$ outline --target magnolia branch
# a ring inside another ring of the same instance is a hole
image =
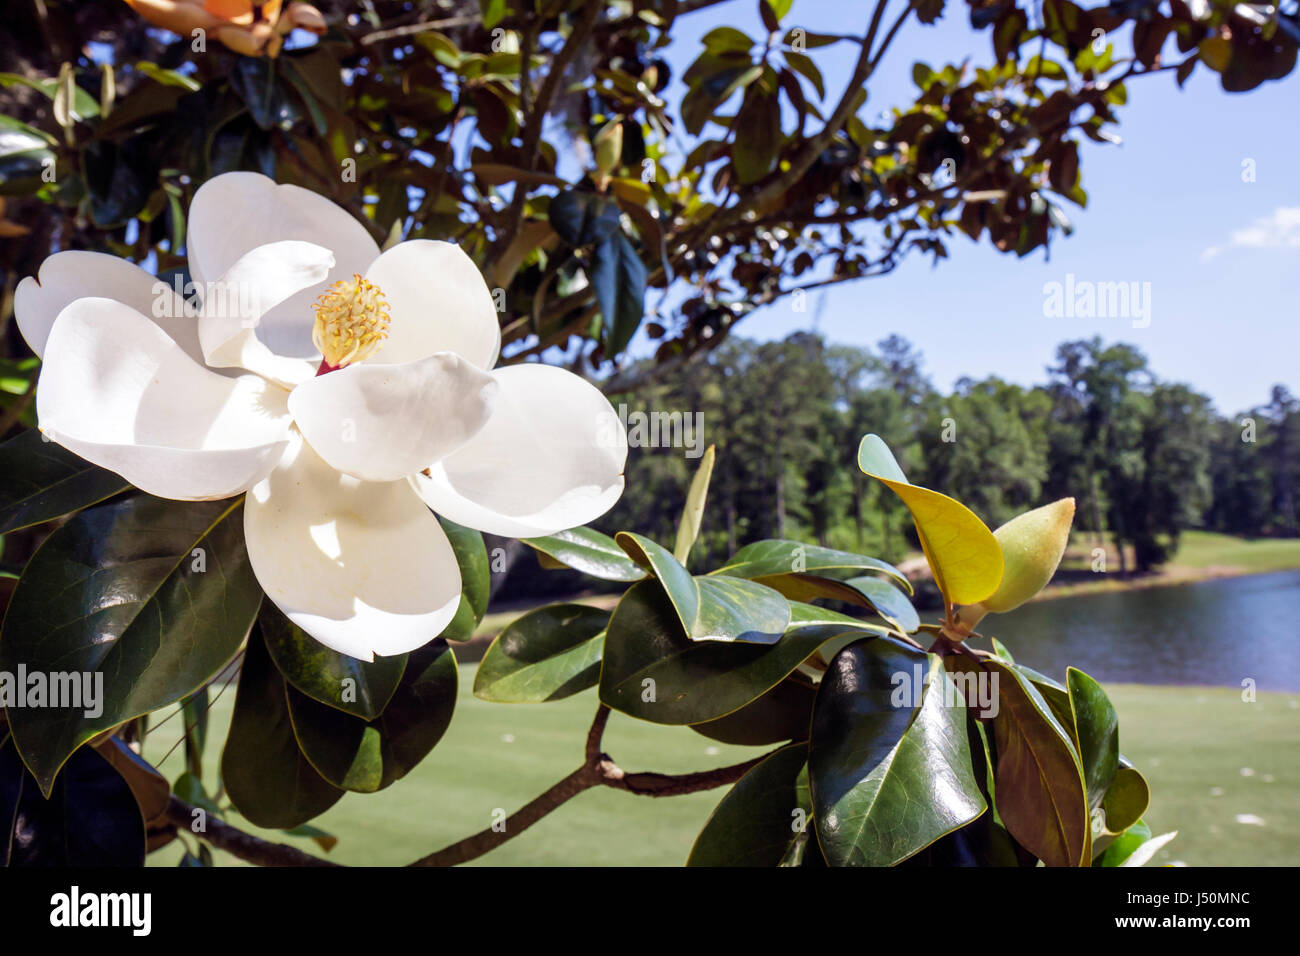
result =
[[[359,43],[364,46],[395,39],[401,39],[427,31],[468,27],[483,27],[482,14],[471,14],[423,21],[368,33],[359,38]],[[596,28],[601,33],[615,33],[631,27],[641,28],[645,22],[633,14],[622,18],[607,21]],[[718,5],[726,0],[682,0],[677,6],[676,17]],[[506,18],[497,25],[508,28],[521,29],[521,18]]]
[[[413,862],[410,866],[448,866],[476,859],[519,834],[585,790],[604,785],[638,795],[660,797],[694,793],[732,784],[770,754],[765,754],[743,762],[703,772],[680,774],[623,771],[600,747],[611,709],[600,704],[587,736],[582,765],[506,819],[499,829],[486,829]],[[245,862],[272,867],[302,866],[331,867],[340,865],[288,845],[269,841],[243,831],[208,814],[204,830],[193,835]],[[172,795],[165,818],[179,830],[191,831],[196,808]]]
[[[698,239],[719,232],[738,222],[750,211],[774,203],[806,175],[816,159],[850,118],[860,92],[873,74],[889,45],[915,4],[909,2],[873,57],[871,47],[883,16],[887,0],[878,0],[871,22],[863,39],[854,71],[837,105],[819,133],[807,141],[802,149],[790,160],[789,168],[734,205],[721,210],[696,233]]]
[[[340,865],[284,844],[271,842],[247,833],[208,814],[204,822],[205,830],[196,833],[191,829],[196,808],[172,795],[166,814],[166,819],[180,830],[190,831],[214,847],[224,850],[239,859],[258,865],[272,867],[308,866],[313,867],[334,867]]]
[[[611,710],[602,704],[598,709],[588,734],[583,765],[509,817],[497,828],[489,828],[414,862],[411,866],[446,866],[459,864],[479,857],[518,835],[557,808],[584,791],[600,786],[607,786],[640,795],[658,797],[679,795],[712,789],[733,783],[770,754],[765,754],[744,762],[704,772],[673,775],[650,772],[627,773],[616,765],[608,755],[601,752],[600,745]]]
[[[521,101],[525,107],[520,155],[522,168],[531,172],[535,164],[545,118],[567,70],[579,51],[587,42],[598,20],[603,4],[598,0],[587,0],[580,19],[552,60],[539,90],[536,101],[531,110],[527,110],[527,98],[523,91],[529,72],[527,58],[521,58]],[[506,217],[507,225],[497,240],[497,248],[504,249],[518,232],[521,224],[528,188],[518,181]]]

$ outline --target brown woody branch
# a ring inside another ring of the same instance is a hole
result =
[[[395,39],[401,39],[427,31],[482,25],[482,14],[471,14],[418,22],[372,32],[361,36],[358,42],[364,46]],[[597,28],[600,33],[615,32],[628,28],[644,26],[644,21],[636,16],[627,16],[600,24]],[[727,0],[682,0],[678,5],[676,16],[680,16],[714,6]],[[497,25],[512,29],[520,29],[522,24],[527,21],[523,18],[506,18]]]
[[[551,62],[531,110],[525,109],[520,156],[522,170],[531,171],[535,167],[544,121],[569,65],[589,39],[603,7],[601,0],[588,0],[583,9],[581,17]],[[528,189],[523,182],[516,182],[506,219],[507,224],[494,243],[498,249],[504,249],[519,231]],[[521,87],[525,85],[528,67],[525,59],[521,59]]]
[[[214,847],[221,849],[246,862],[269,867],[308,866],[315,867],[334,867],[340,865],[285,844],[270,842],[247,833],[208,814],[203,831],[193,833]],[[179,830],[192,831],[193,816],[196,808],[172,795],[165,816]]]
[[[644,796],[663,797],[704,791],[733,783],[770,753],[747,761],[708,771],[674,775],[651,772],[626,773],[599,749],[611,710],[601,704],[586,737],[584,764],[507,818],[499,830],[488,828],[413,862],[410,866],[449,866],[475,859],[513,838],[585,790],[603,785]],[[332,867],[340,865],[285,844],[264,840],[208,815],[205,830],[194,835],[246,862],[271,867],[299,866]],[[165,819],[179,830],[190,830],[196,808],[172,795]]]
[[[734,205],[721,210],[697,232],[697,240],[739,222],[749,211],[775,202],[806,175],[816,159],[850,118],[858,93],[872,76],[889,44],[914,6],[911,2],[891,29],[874,57],[870,51],[884,12],[885,0],[879,0],[865,36],[853,73],[837,105],[819,133],[807,141],[802,149],[791,159],[789,168]]]
[[[598,786],[607,786],[640,795],[659,797],[698,792],[734,783],[746,772],[770,754],[765,754],[745,762],[702,772],[674,775],[649,772],[626,773],[599,749],[611,710],[601,703],[588,733],[583,765],[505,820],[499,829],[489,828],[413,862],[411,866],[445,866],[463,863],[483,855],[520,833],[578,794]]]

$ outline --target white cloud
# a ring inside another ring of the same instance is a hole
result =
[[[1271,215],[1257,219],[1250,225],[1233,231],[1230,235],[1228,245],[1234,247],[1257,248],[1300,248],[1300,206],[1291,207],[1279,206]],[[1204,250],[1200,257],[1203,262],[1208,261],[1221,253],[1225,248],[1220,245],[1213,245]]]
[[[1258,219],[1250,226],[1233,232],[1230,240],[1232,245],[1260,248],[1269,247],[1300,247],[1300,207],[1277,207],[1271,216]]]

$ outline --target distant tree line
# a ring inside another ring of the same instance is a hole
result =
[[[702,544],[711,558],[763,537],[790,537],[897,558],[916,543],[904,508],[856,469],[857,442],[864,433],[877,432],[893,447],[910,480],[958,497],[993,527],[1029,508],[1067,495],[1078,499],[1077,530],[1109,539],[1120,550],[1121,572],[1150,570],[1172,556],[1183,529],[1201,528],[1249,537],[1300,535],[1300,404],[1283,385],[1274,386],[1265,403],[1226,418],[1190,385],[1158,380],[1138,348],[1094,339],[1061,343],[1042,383],[1028,388],[996,378],[963,379],[946,395],[935,389],[923,370],[923,356],[905,339],[892,335],[873,349],[830,344],[815,334],[800,332],[773,343],[731,338],[683,373],[643,388],[633,396],[617,396],[634,437],[625,496],[599,524],[603,530],[636,527],[671,540],[684,490],[702,445],[716,444],[718,452]]]

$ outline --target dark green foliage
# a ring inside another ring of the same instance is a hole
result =
[[[637,422],[659,414],[661,447],[633,448],[627,491],[601,528],[639,526],[664,539],[677,521],[673,503],[683,494],[697,446],[715,444],[720,452],[699,550],[711,561],[772,535],[898,557],[917,546],[905,508],[854,467],[853,449],[865,431],[889,440],[910,480],[946,492],[970,506],[992,528],[1021,512],[1070,495],[1077,500],[1076,528],[1106,534],[1121,546],[1125,566],[1143,572],[1166,561],[1177,547],[1180,532],[1197,527],[1243,535],[1293,535],[1300,532],[1300,404],[1281,385],[1273,389],[1270,404],[1224,419],[1210,407],[1209,399],[1180,383],[1159,382],[1131,345],[1078,341],[1061,344],[1046,384],[1031,389],[995,378],[959,381],[951,395],[940,395],[922,373],[922,358],[900,336],[883,341],[874,349],[828,345],[810,333],[794,333],[783,342],[757,343],[733,337],[695,365],[689,375],[622,397],[633,436]],[[688,427],[698,412],[699,435]]]

